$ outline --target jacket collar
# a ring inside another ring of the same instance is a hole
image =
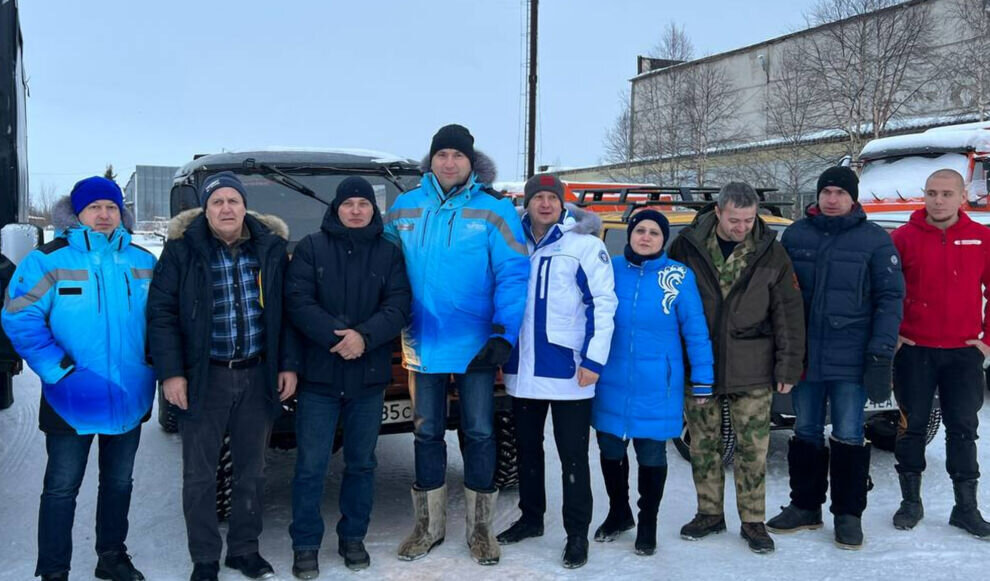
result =
[[[94,252],[98,253],[120,251],[130,244],[131,236],[123,226],[119,226],[108,236],[94,230],[87,226],[78,223],[64,231],[63,235],[68,241],[70,246],[82,252]]]
[[[822,213],[816,203],[809,205],[806,211],[806,216],[812,225],[818,229],[826,232],[835,233],[841,232],[852,228],[867,220],[866,214],[861,204],[857,202],[854,205],[850,213],[840,216],[827,216]]]
[[[924,207],[911,213],[908,224],[917,227],[926,232],[939,232],[942,230],[927,222],[927,211]],[[964,210],[960,209],[958,213],[959,218],[955,224],[946,229],[946,233],[953,233],[968,227],[973,221]]]

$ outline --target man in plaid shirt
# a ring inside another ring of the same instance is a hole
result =
[[[207,179],[199,193],[204,207],[185,211],[171,221],[167,243],[153,278],[148,303],[149,344],[155,370],[168,401],[179,408],[179,424],[183,447],[183,504],[190,555],[194,564],[192,581],[217,580],[222,545],[215,507],[217,462],[225,433],[229,433],[233,464],[233,480],[225,565],[255,579],[274,572],[270,564],[259,555],[258,540],[262,527],[264,453],[274,419],[282,412],[281,401],[293,396],[300,364],[290,329],[282,324],[282,288],[287,259],[288,228],[278,217],[247,213],[245,188],[234,173],[224,171]]]

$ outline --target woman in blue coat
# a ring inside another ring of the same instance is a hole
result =
[[[609,358],[601,374],[593,406],[592,423],[597,432],[603,475],[610,503],[608,515],[595,534],[595,541],[611,541],[620,532],[631,529],[635,523],[629,506],[627,444],[632,439],[639,464],[639,520],[635,548],[638,555],[651,555],[655,552],[657,514],[666,478],[666,440],[679,435],[682,429],[685,377],[684,348],[690,363],[691,375],[689,382],[694,397],[708,397],[712,394],[713,355],[702,304],[693,273],[688,267],[669,258],[663,250],[670,232],[668,221],[659,211],[643,210],[631,216],[627,230],[628,240],[623,256],[614,257],[612,261],[618,305]]]

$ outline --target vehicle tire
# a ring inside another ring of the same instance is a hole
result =
[[[217,481],[216,496],[216,508],[218,520],[223,521],[229,519],[231,508],[232,482],[232,461],[230,445],[230,435],[225,433],[220,451],[216,477]]]
[[[864,426],[865,435],[875,448],[889,452],[894,452],[898,424],[901,412],[894,410],[876,413],[867,419]],[[941,421],[941,409],[936,407],[931,412],[926,432],[926,444],[931,443],[938,431]]]
[[[514,420],[511,412],[507,411],[495,412],[494,421],[494,426],[496,445],[496,461],[494,482],[496,487],[501,490],[517,486],[519,481],[518,464]]]
[[[736,443],[736,436],[732,428],[727,399],[722,398],[721,420],[722,453],[723,465],[727,467],[732,465],[734,457],[734,450]],[[691,438],[686,419],[682,431],[681,436],[673,440],[675,447],[684,460],[690,461],[690,446]]]
[[[158,412],[157,416],[160,427],[167,433],[178,433],[178,422],[176,412],[176,407],[169,403],[164,396],[162,385],[159,381],[157,389],[157,396]]]

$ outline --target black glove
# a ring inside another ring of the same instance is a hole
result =
[[[881,403],[890,399],[892,388],[892,364],[891,359],[874,355],[868,354],[864,365],[863,384],[866,390],[869,400],[875,403]]]
[[[482,348],[470,363],[468,368],[472,370],[483,369],[488,369],[500,367],[507,362],[511,354],[513,347],[508,341],[500,337],[490,337]]]

